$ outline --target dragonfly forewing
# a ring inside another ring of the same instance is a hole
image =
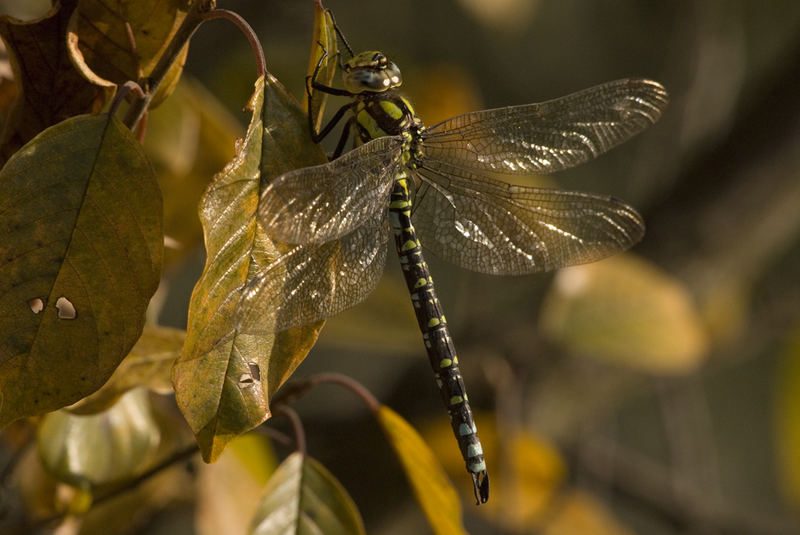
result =
[[[276,178],[262,193],[258,210],[259,221],[272,239],[289,244],[323,243],[338,239],[352,232],[374,216],[376,212],[385,212],[394,178],[402,164],[401,160],[403,143],[399,137],[384,137],[366,144],[330,163],[291,171]]]
[[[666,90],[657,82],[641,79],[625,79],[606,83],[556,99],[541,103],[472,112],[455,117],[432,126],[424,133],[425,159],[447,162],[464,168],[513,174],[546,174],[569,168],[592,159],[629,139],[654,123],[660,116],[668,101]]]

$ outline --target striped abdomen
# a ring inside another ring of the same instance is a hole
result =
[[[411,203],[406,175],[395,178],[389,209],[389,217],[394,233],[398,253],[415,312],[423,337],[429,359],[463,457],[474,481],[476,497],[481,503],[488,499],[488,478],[481,445],[468,401],[455,350],[441,306],[436,295],[431,276],[411,221]]]

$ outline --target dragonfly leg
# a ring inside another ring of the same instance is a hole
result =
[[[354,118],[350,118],[345,124],[333,154],[330,158],[330,160],[334,160],[340,156],[343,153],[345,145],[349,137],[352,127],[353,129]]]

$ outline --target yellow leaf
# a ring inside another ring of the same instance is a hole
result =
[[[690,372],[706,357],[708,344],[701,320],[685,287],[677,280],[653,265],[631,254],[625,254],[590,264],[560,270],[542,307],[541,328],[551,338],[575,352],[649,372],[670,374]]]
[[[508,467],[499,458],[491,459],[498,468],[497,475],[494,479],[498,497],[486,511],[495,521],[508,528],[520,531],[527,531],[538,524],[543,516],[547,514],[554,498],[564,482],[566,475],[566,467],[559,453],[548,443],[539,437],[530,433],[517,431],[511,435],[507,447],[510,452]]]
[[[378,421],[401,462],[418,502],[422,508],[434,532],[438,535],[465,533],[461,521],[461,504],[456,492],[439,461],[423,439],[404,419],[386,406],[381,406],[377,412]],[[458,453],[458,449],[450,435],[450,447]],[[462,460],[461,465],[463,476],[463,464]]]
[[[324,85],[330,86],[333,81],[337,67],[337,52],[338,48],[337,35],[333,26],[333,20],[322,4],[321,0],[314,0],[315,17],[307,76],[313,76],[318,64],[320,65],[316,81]],[[311,110],[306,110],[313,119],[314,130],[319,131],[322,122],[327,94],[321,91],[312,91]],[[326,58],[320,63],[324,52],[328,52]],[[304,110],[309,102],[304,98]]]

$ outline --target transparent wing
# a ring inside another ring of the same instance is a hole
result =
[[[259,220],[273,239],[290,244],[322,243],[337,239],[353,231],[378,212],[382,213],[386,206],[394,177],[401,163],[403,141],[398,137],[383,137],[366,144],[327,164],[290,171],[276,178],[262,193],[258,211]]]
[[[438,170],[420,169],[417,174],[428,186],[423,194],[417,194],[413,220],[422,245],[437,255],[463,268],[495,275],[518,275],[546,271],[566,266],[595,261],[627,249],[640,240],[644,233],[644,225],[640,215],[631,207],[612,197],[544,188],[517,186],[502,182],[455,167],[439,164]]]
[[[659,118],[668,101],[666,90],[657,82],[641,79],[624,79],[603,84],[556,99],[542,103],[494,109],[464,114],[434,125],[424,133],[425,160],[441,161],[473,170],[484,170],[514,174],[547,174],[574,166],[596,157],[644,130]]]
[[[237,329],[242,333],[266,334],[308,324],[334,315],[364,300],[375,288],[383,272],[389,230],[385,208],[374,213],[370,220],[341,239],[321,244],[308,244],[295,247],[270,264],[247,285],[237,309]]]

